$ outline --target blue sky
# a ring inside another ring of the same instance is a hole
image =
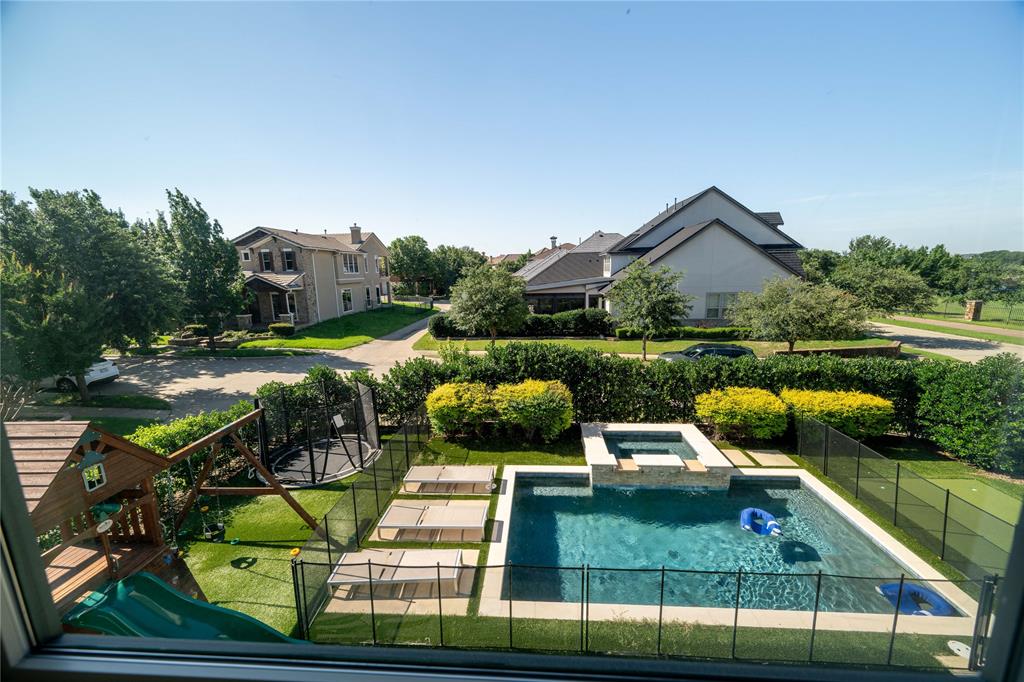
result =
[[[871,232],[914,245],[943,242],[957,252],[1022,247],[1022,64],[1024,5],[1001,3],[882,4],[742,3],[401,4],[383,3],[2,3],[2,90],[0,164],[3,187],[23,195],[28,187],[92,188],[130,217],[151,216],[165,204],[164,188],[177,186],[199,199],[232,236],[259,224],[312,231],[340,230],[354,221],[386,238],[415,233],[438,243],[467,244],[491,253],[541,248],[551,234],[573,242],[598,229],[628,233],[677,198],[715,184],[756,211],[780,210],[788,233],[809,247],[841,248],[854,236]]]

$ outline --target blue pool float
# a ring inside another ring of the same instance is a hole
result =
[[[740,524],[743,530],[749,531],[764,536],[781,536],[783,533],[779,524],[773,515],[766,511],[758,508],[745,508],[740,515]]]
[[[910,583],[904,583],[901,597],[899,583],[889,583],[876,586],[876,591],[890,602],[894,607],[899,596],[899,613],[906,615],[945,616],[955,616],[959,613],[946,599],[931,589],[921,585]]]

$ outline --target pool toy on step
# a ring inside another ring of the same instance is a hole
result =
[[[774,516],[765,510],[757,508],[746,508],[741,511],[740,518],[740,524],[742,529],[763,536],[781,536],[783,533],[780,525]]]
[[[878,585],[875,590],[894,606],[896,605],[899,598],[899,613],[905,615],[944,616],[958,616],[956,609],[944,598],[933,590],[922,585],[905,582],[900,593],[900,583],[891,583]]]

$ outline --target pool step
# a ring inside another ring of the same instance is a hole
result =
[[[618,466],[619,470],[624,471],[639,471],[638,467],[634,460],[630,458],[620,458],[618,461]]]

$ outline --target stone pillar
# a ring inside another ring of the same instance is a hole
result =
[[[980,321],[983,305],[983,301],[979,300],[968,300],[966,303],[964,319],[972,321]]]

